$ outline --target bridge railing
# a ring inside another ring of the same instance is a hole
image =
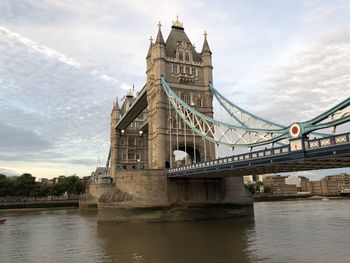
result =
[[[289,154],[290,152],[290,146],[290,145],[273,148],[265,149],[247,153],[220,158],[214,160],[197,163],[179,167],[172,168],[168,169],[168,172],[175,172],[205,167],[209,167],[221,164],[228,163],[232,163],[263,158],[274,156]],[[346,143],[350,143],[350,133],[345,133],[343,134],[335,135],[324,138],[314,139],[305,139],[304,142],[305,151],[337,145]]]
[[[312,139],[308,139],[304,141],[304,144],[305,150],[312,150],[320,148],[327,147],[334,145],[337,145],[350,142],[350,135],[349,133],[345,133],[343,134],[335,135],[324,138]]]
[[[236,162],[250,160],[259,158],[268,157],[272,155],[280,155],[287,154],[290,152],[289,145],[285,146],[283,146],[270,149],[265,149],[257,151],[236,155],[220,158],[214,160],[197,163],[179,167],[173,168],[168,169],[168,172],[175,172],[185,170],[198,168],[203,167],[207,167],[214,166],[219,164]]]

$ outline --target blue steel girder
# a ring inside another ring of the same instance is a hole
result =
[[[216,90],[212,84],[210,83],[209,87],[213,94],[220,104],[230,116],[234,118],[238,123],[244,127],[255,128],[264,128],[266,127],[270,129],[279,129],[288,128],[288,127],[268,120],[258,116],[252,113],[245,110],[232,102]],[[329,134],[319,133],[315,132],[314,135],[322,137],[329,136]],[[282,145],[282,143],[278,143]]]
[[[171,168],[167,170],[168,178],[211,177],[239,176],[250,175],[254,175],[270,173],[301,171],[333,168],[350,167],[350,133],[346,133],[312,140],[307,139],[303,139],[304,150],[293,150],[288,146],[278,147],[270,149],[266,149],[217,159],[175,168]]]
[[[222,122],[209,117],[191,107],[180,98],[176,94],[169,86],[163,77],[161,77],[161,82],[164,90],[172,106],[180,117],[195,133],[207,140],[216,144],[227,145],[231,147],[254,147],[268,144],[280,141],[289,137],[288,132],[288,128],[271,129],[265,128],[256,128],[244,127],[240,125],[235,125]]]
[[[233,118],[244,127],[255,128],[264,128],[266,127],[270,129],[282,129],[287,128],[287,127],[265,119],[247,111],[235,104],[229,100],[224,96],[217,91],[211,83],[210,83],[209,87],[212,92],[217,100],[218,100],[220,104],[226,111]]]
[[[197,111],[182,100],[176,94],[167,83],[165,79],[161,76],[161,82],[164,90],[176,112],[191,129],[203,138],[216,144],[227,145],[231,147],[254,147],[274,143],[278,143],[282,140],[292,138],[303,137],[315,131],[322,129],[339,125],[350,121],[350,98],[349,98],[317,117],[305,122],[294,123],[287,127],[264,119],[248,112],[230,102],[217,92],[212,85],[209,86],[226,110],[230,111],[231,107],[231,115],[240,125],[236,125],[222,122],[209,117]],[[297,135],[292,134],[292,128],[297,124],[299,131]],[[245,115],[245,120],[236,115],[238,112],[241,116]],[[317,133],[313,134],[318,135],[325,136],[325,134]],[[252,125],[251,121],[255,121],[255,125]],[[256,122],[260,122],[257,128]],[[236,112],[232,111],[233,107]]]
[[[335,127],[350,121],[350,97],[349,97],[337,105],[316,117],[308,121],[302,122],[301,125],[305,134],[308,134],[314,131],[331,127]]]

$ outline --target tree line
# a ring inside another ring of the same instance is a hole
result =
[[[84,187],[82,183],[78,177],[74,175],[62,178],[56,183],[51,185],[40,183],[35,181],[35,177],[28,173],[25,173],[18,177],[8,177],[4,174],[0,174],[0,196],[7,197],[7,196],[28,197],[34,197],[36,201],[37,197],[60,196],[67,192],[69,199],[72,194],[80,194],[84,192]]]

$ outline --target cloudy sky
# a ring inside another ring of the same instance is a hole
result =
[[[13,173],[29,172],[38,177],[76,174],[80,176],[88,175],[98,165],[98,157],[104,163],[108,152],[109,142],[109,116],[113,101],[124,96],[125,91],[134,84],[137,91],[145,82],[145,62],[150,36],[156,34],[158,21],[162,22],[163,36],[167,38],[172,22],[178,14],[184,25],[186,33],[200,52],[203,41],[203,31],[207,30],[209,43],[213,53],[215,87],[237,104],[262,116],[287,125],[295,121],[307,120],[350,96],[350,1],[307,1],[251,0],[229,1],[180,0],[175,2],[167,1],[148,1],[46,0],[0,0],[0,172]]]

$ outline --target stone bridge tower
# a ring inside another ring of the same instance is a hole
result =
[[[213,159],[215,158],[215,147],[212,143],[206,142],[199,136],[195,135],[184,123],[180,118],[176,118],[174,112],[169,113],[169,103],[163,90],[160,80],[162,75],[172,88],[182,100],[192,107],[206,115],[211,117],[213,116],[212,95],[208,85],[212,82],[212,53],[209,47],[206,32],[204,35],[204,41],[202,49],[200,53],[198,53],[186,34],[182,23],[177,19],[173,24],[169,35],[166,41],[164,41],[160,24],[155,42],[151,41],[147,56],[147,90],[149,134],[149,144],[148,154],[149,168],[167,168],[175,164],[173,152],[177,149],[188,153],[191,158],[190,162],[196,162]]]
[[[161,75],[165,78],[167,82],[180,98],[190,106],[209,117],[213,117],[213,95],[208,87],[212,80],[212,54],[205,34],[202,50],[198,53],[186,34],[182,24],[177,20],[173,23],[168,39],[164,41],[160,25],[155,42],[151,41],[147,56],[147,82],[137,95],[130,91],[125,97],[123,104],[119,108],[118,101],[113,105],[111,116],[111,133],[110,174],[113,178],[114,185],[90,185],[87,206],[94,202],[100,208],[108,208],[102,216],[111,213],[113,220],[127,220],[145,217],[147,221],[152,220],[186,220],[190,219],[230,217],[251,212],[252,199],[244,187],[242,177],[236,176],[220,177],[220,175],[210,178],[203,177],[189,178],[169,178],[165,169],[170,166],[176,167],[173,152],[177,150],[186,151],[191,158],[186,159],[183,164],[215,159],[215,145],[204,140],[198,136],[177,117],[169,102],[161,84]]]

